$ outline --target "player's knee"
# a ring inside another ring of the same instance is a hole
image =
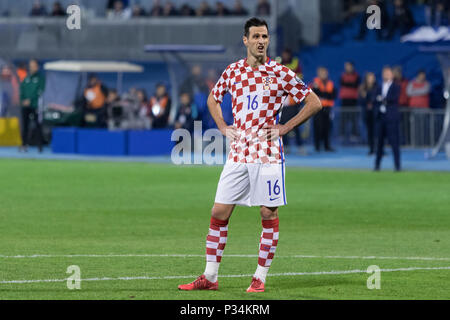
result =
[[[278,216],[278,208],[270,208],[262,206],[260,210],[261,218],[265,220],[273,220],[277,218]]]
[[[221,214],[222,212],[220,209],[215,206],[213,206],[213,208],[211,210],[211,215],[212,217],[217,219]]]
[[[211,210],[211,216],[216,219],[221,220],[225,220],[229,219],[230,215],[231,214],[230,209],[225,206],[222,206],[215,204]]]

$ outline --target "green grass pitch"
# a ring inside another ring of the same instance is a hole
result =
[[[287,167],[286,180],[288,205],[280,209],[280,240],[266,284],[266,292],[257,294],[245,293],[257,264],[258,245],[261,228],[258,208],[237,208],[230,221],[228,241],[220,269],[219,292],[179,292],[176,285],[191,281],[204,270],[205,241],[213,202],[221,167],[177,166],[159,164],[114,162],[9,160],[2,159],[0,166],[0,299],[450,299],[450,177],[449,173],[431,172],[375,173],[366,171],[309,169]],[[80,266],[82,282],[80,290],[69,290],[65,280],[69,275],[65,272],[70,265]],[[382,268],[380,289],[369,290],[366,283],[370,274],[365,272],[370,264]],[[13,282],[24,279],[30,282]]]

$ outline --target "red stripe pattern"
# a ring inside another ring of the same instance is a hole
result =
[[[209,262],[221,262],[221,260],[223,253],[227,240],[228,224],[228,220],[219,220],[211,217],[210,227],[206,241],[206,260]]]
[[[270,267],[273,258],[275,253],[278,242],[279,234],[279,219],[277,218],[274,220],[262,220],[263,232],[262,230],[260,241],[258,264],[263,267]]]

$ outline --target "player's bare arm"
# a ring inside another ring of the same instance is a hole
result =
[[[225,121],[223,117],[222,111],[220,103],[216,101],[211,93],[210,94],[207,101],[208,109],[218,128],[224,136],[225,136],[232,140],[236,139],[239,135],[237,131],[237,128],[233,126],[229,126]]]
[[[296,127],[304,123],[322,109],[321,103],[317,95],[312,91],[305,99],[305,106],[301,109],[299,113],[285,124],[280,124],[269,126],[265,133],[261,137],[262,139],[275,140],[282,136],[286,135],[288,133]]]

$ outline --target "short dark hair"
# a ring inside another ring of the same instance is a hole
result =
[[[89,73],[87,77],[89,81],[93,79],[98,79],[98,78],[97,74],[93,73]]]
[[[421,74],[422,73],[426,75],[426,73],[425,69],[419,69],[417,73],[417,75]]]
[[[250,28],[253,27],[265,26],[269,32],[268,24],[265,20],[254,17],[246,21],[244,29],[244,33],[245,37],[248,37]]]
[[[163,88],[167,89],[166,84],[163,82],[158,82],[155,87],[156,89],[160,87],[165,87]]]

